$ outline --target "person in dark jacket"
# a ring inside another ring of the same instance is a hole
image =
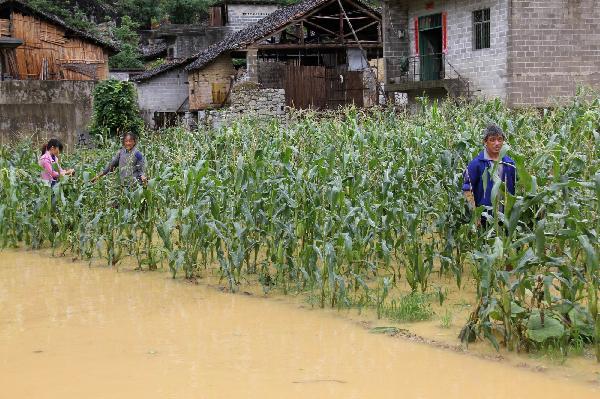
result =
[[[483,138],[484,150],[477,155],[469,164],[464,174],[464,182],[462,190],[467,200],[472,207],[492,207],[492,191],[494,184],[494,179],[493,172],[502,181],[506,184],[506,190],[513,195],[515,194],[516,177],[516,169],[514,160],[507,156],[500,158],[501,151],[506,139],[505,135],[501,128],[492,124],[487,127],[484,131]]]
[[[137,136],[132,133],[127,133],[123,138],[123,146],[106,167],[102,173],[92,179],[92,182],[94,182],[103,176],[118,168],[121,182],[124,187],[135,187],[136,183],[146,183],[145,168],[145,160],[140,151],[136,149],[137,141]]]

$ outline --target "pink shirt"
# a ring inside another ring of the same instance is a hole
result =
[[[39,164],[43,170],[41,174],[41,178],[49,182],[56,181],[60,176],[65,174],[65,172],[60,166],[58,162],[58,158],[54,157],[47,151],[41,156],[39,160]],[[56,169],[52,167],[56,164]]]

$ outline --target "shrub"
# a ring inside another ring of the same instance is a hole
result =
[[[92,133],[107,136],[118,136],[125,132],[129,132],[140,133],[143,129],[143,122],[139,114],[139,110],[137,102],[137,94],[135,88],[131,82],[123,82],[112,79],[99,83],[94,90],[94,101],[93,105],[94,111],[91,129]]]

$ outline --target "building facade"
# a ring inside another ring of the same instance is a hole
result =
[[[593,0],[560,0],[538,1],[512,0],[449,0],[439,1],[417,0],[384,0],[383,16],[384,30],[385,83],[387,92],[405,92],[411,97],[426,94],[433,96],[476,96],[501,99],[511,106],[548,106],[572,97],[580,84],[600,88],[600,3]]]

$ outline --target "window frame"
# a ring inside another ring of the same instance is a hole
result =
[[[491,7],[474,10],[472,12],[472,47],[473,51],[478,51],[492,48],[491,47]]]

